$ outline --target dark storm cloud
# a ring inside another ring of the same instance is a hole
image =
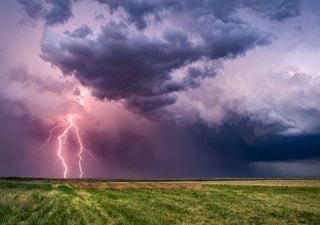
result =
[[[47,1],[53,6],[51,6],[52,8],[47,12],[45,16],[46,22],[48,25],[52,25],[66,22],[72,15],[71,6],[71,0],[49,0],[51,1]]]
[[[249,117],[239,117],[239,115],[233,114],[228,121],[223,124],[219,130],[223,133],[228,132],[230,137],[223,140],[227,142],[229,140],[236,143],[237,149],[246,157],[242,158],[248,162],[265,161],[275,161],[300,160],[318,158],[320,154],[320,143],[319,134],[313,134],[294,136],[285,136],[277,134],[285,129],[283,125],[276,122],[267,124],[261,121],[254,121]],[[230,138],[231,135],[234,138]]]
[[[255,46],[268,44],[271,40],[271,36],[255,28],[241,17],[238,13],[238,9],[251,9],[259,15],[274,20],[282,21],[300,14],[300,0],[265,0],[257,2],[250,0],[231,0],[227,2],[222,0],[204,1],[193,1],[159,0],[155,1],[97,0],[102,4],[107,4],[112,13],[122,8],[128,16],[128,21],[124,19],[118,23],[110,22],[104,26],[94,39],[88,37],[92,32],[90,28],[84,25],[72,32],[66,32],[66,37],[57,45],[48,42],[42,45],[44,59],[59,67],[63,72],[69,74],[74,73],[83,84],[93,88],[93,93],[100,98],[119,99],[125,99],[129,102],[128,106],[138,106],[140,101],[150,102],[155,98],[152,108],[156,111],[157,102],[159,102],[158,108],[165,106],[164,101],[172,105],[174,97],[168,95],[168,100],[164,100],[166,95],[192,87],[199,87],[202,79],[216,74],[215,68],[210,70],[190,68],[182,82],[176,83],[170,79],[171,72],[203,58],[214,60],[242,55]],[[66,22],[72,15],[72,0],[25,1],[19,0],[27,15],[34,20],[41,18],[45,20],[48,26]],[[158,29],[152,25],[154,21],[170,21],[180,15],[186,18],[181,27],[174,27],[162,30],[161,37],[154,37],[138,31],[147,28]],[[191,39],[190,34],[199,38],[200,43],[195,43]],[[129,23],[134,23],[138,30],[133,31]],[[145,111],[141,109],[137,111]]]
[[[106,98],[115,100],[124,99],[128,102],[127,106],[142,107],[139,111],[144,112],[143,105],[139,102],[147,102],[152,107],[147,107],[148,112],[174,103],[172,93],[199,86],[204,78],[215,75],[219,67],[212,67],[206,70],[204,64],[196,68],[190,68],[185,72],[183,81],[177,81],[172,78],[172,73],[204,59],[210,63],[228,58],[234,58],[242,55],[256,46],[269,44],[273,36],[260,30],[236,12],[238,9],[251,7],[258,14],[273,19],[277,18],[273,16],[275,11],[286,11],[289,7],[278,8],[279,4],[290,5],[298,10],[298,4],[291,4],[287,1],[270,1],[258,4],[255,9],[250,6],[250,1],[232,1],[228,4],[224,1],[99,1],[108,5],[114,11],[122,7],[130,16],[128,20],[124,19],[118,22],[109,21],[97,31],[93,32],[85,26],[81,27],[73,32],[68,32],[62,37],[52,37],[50,33],[45,34],[42,44],[42,58],[58,67],[66,74],[74,74],[83,84],[92,88],[94,94],[102,99]],[[158,22],[145,22],[152,14]],[[283,13],[283,19],[295,15],[291,13]],[[166,24],[165,28],[158,29],[159,21]],[[173,21],[179,22],[179,27]],[[157,100],[151,104],[152,99]],[[133,23],[139,27],[132,26]]]
[[[271,136],[262,138],[256,140],[255,144],[251,146],[247,150],[248,155],[252,161],[272,161],[291,160],[317,158],[320,156],[320,135],[307,135],[291,137],[275,136]]]
[[[299,0],[265,0],[259,1],[251,0],[247,0],[247,5],[258,11],[263,15],[271,19],[271,20],[282,21],[286,20],[287,18],[294,17],[295,17],[301,14],[300,9],[301,1]]]
[[[74,74],[83,84],[92,88],[94,94],[102,99],[106,98],[118,100],[123,98],[127,101],[126,105],[142,113],[149,114],[175,102],[176,96],[172,96],[172,93],[200,86],[203,79],[210,76],[214,76],[221,67],[212,64],[216,61],[243,55],[249,50],[259,45],[265,45],[271,42],[272,36],[256,28],[240,11],[245,10],[265,18],[272,20],[282,21],[300,14],[300,0],[263,0],[258,2],[251,0],[231,0],[227,2],[222,0],[205,1],[179,0],[136,1],[124,0],[98,0],[98,2],[108,6],[112,13],[119,12],[124,12],[128,18],[120,16],[121,20],[116,23],[111,20],[101,27],[98,32],[93,32],[88,26],[83,25],[74,31],[67,31],[59,41],[52,39],[42,43],[43,58],[59,68],[66,74]],[[52,25],[66,22],[72,15],[72,0],[25,1],[19,0],[27,15],[34,19],[44,19],[48,25]],[[179,81],[172,79],[172,72],[187,67],[183,80]],[[212,61],[194,68],[189,65],[204,59]],[[158,30],[158,35],[152,35],[158,28],[159,23],[164,23],[166,27]],[[132,24],[136,25],[136,29],[132,28]],[[143,106],[144,102],[149,106]]]
[[[173,96],[159,95],[158,96],[150,97],[146,97],[138,96],[130,98],[125,102],[125,106],[138,114],[142,115],[151,119],[160,118],[160,117],[165,118],[165,115],[163,110],[159,109],[163,107],[175,103],[177,97]]]
[[[22,6],[22,7],[26,14],[31,20],[35,21],[39,19],[43,19],[46,23],[48,25],[54,25],[64,23],[73,15],[71,10],[72,6],[72,0],[45,0],[47,1],[41,0],[20,0],[18,1]]]
[[[98,0],[100,3],[107,4],[110,8],[112,12],[119,9],[124,9],[128,14],[131,21],[134,22],[139,29],[144,29],[147,25],[147,16],[151,16],[157,20],[161,20],[164,16],[165,12],[169,10],[173,13],[190,12],[197,18],[200,18],[204,15],[214,14],[218,18],[224,21],[228,21],[232,15],[237,9],[244,8],[250,8],[260,13],[260,14],[273,20],[283,21],[287,18],[296,16],[300,14],[300,0],[264,0],[260,1],[252,0],[230,0],[226,1],[222,0],[210,0],[212,1],[200,0],[196,1],[190,0],[159,0],[155,1],[145,0],[140,1],[120,0]]]
[[[83,38],[92,33],[92,31],[88,26],[84,25],[82,25],[82,26],[73,31],[73,32],[68,31],[64,32],[71,37],[74,37]]]

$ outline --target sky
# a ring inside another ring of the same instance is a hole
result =
[[[318,61],[320,54],[320,2],[315,0],[89,0],[0,0],[0,176],[9,176],[67,178],[184,178],[217,177],[320,177],[320,65]]]

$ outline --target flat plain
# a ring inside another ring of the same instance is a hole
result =
[[[221,224],[309,224],[320,225],[320,179],[221,179],[199,180],[127,180],[123,181],[115,180],[82,180],[72,179],[68,180],[44,179],[2,178],[0,182],[0,224],[110,224],[144,224],[148,225],[159,224],[204,224],[208,225]]]

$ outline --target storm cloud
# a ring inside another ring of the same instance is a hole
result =
[[[195,20],[207,16],[213,16],[225,22],[235,22],[240,18],[234,18],[234,14],[239,10],[244,9],[251,9],[262,16],[274,20],[282,21],[288,18],[296,16],[300,14],[300,0],[264,0],[260,1],[250,0],[231,0],[227,1],[219,0],[213,0],[209,1],[203,0],[196,1],[188,0],[160,0],[154,1],[144,0],[140,1],[116,0],[97,0],[101,3],[106,4],[110,7],[111,11],[122,9],[128,14],[129,20],[135,23],[138,28],[142,29],[148,26],[148,22],[150,21],[150,17],[155,20],[160,21],[166,18],[168,13],[186,15],[190,16],[190,13]]]
[[[84,152],[84,177],[246,177],[269,176],[313,176],[318,174],[320,121],[319,62],[319,18],[316,0],[210,0],[96,0],[88,1],[66,0],[19,0],[15,1],[0,1],[2,36],[0,70],[0,142],[3,147],[0,151],[0,175],[61,177],[63,171],[57,157],[57,137],[66,125],[66,116],[74,115],[85,147],[91,154]],[[78,177],[78,170],[73,159],[78,146],[71,131],[63,152],[70,165],[70,177]],[[46,141],[52,128],[57,126],[50,141]],[[19,23],[19,19],[30,23]]]
[[[287,13],[294,9],[298,12],[298,2],[278,1],[266,2],[256,5],[256,8],[249,7],[249,1],[233,1],[227,4],[222,1],[201,1],[197,2],[191,1],[141,1],[137,2],[125,1],[99,1],[109,6],[111,10],[116,11],[121,8],[129,15],[118,21],[108,20],[98,29],[93,31],[85,25],[73,31],[68,31],[62,35],[46,32],[42,42],[42,58],[61,69],[64,74],[75,75],[83,85],[90,87],[94,95],[102,99],[123,100],[128,103],[126,105],[143,114],[151,114],[158,109],[174,103],[176,98],[175,93],[199,86],[204,78],[215,76],[220,67],[217,62],[244,55],[248,51],[256,47],[269,44],[273,38],[271,34],[260,29],[238,11],[242,9],[253,11],[255,16],[260,16],[272,19],[277,19],[276,15],[280,12],[279,20],[297,15],[298,13]],[[140,102],[145,102],[153,107],[146,107]],[[199,64],[191,68],[190,64]]]
[[[27,16],[33,22],[37,21],[38,20],[44,20],[46,24],[50,26],[59,24],[67,22],[70,17],[72,17],[72,9],[71,11],[72,4],[72,0],[48,0],[44,1],[40,0],[18,0],[18,1],[21,5]]]

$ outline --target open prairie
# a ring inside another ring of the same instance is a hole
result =
[[[0,224],[147,224],[292,224],[320,224],[320,179],[229,179],[197,180],[164,180],[160,181],[150,180],[119,181],[115,180],[79,180],[31,179],[12,178],[8,179],[0,179]]]

